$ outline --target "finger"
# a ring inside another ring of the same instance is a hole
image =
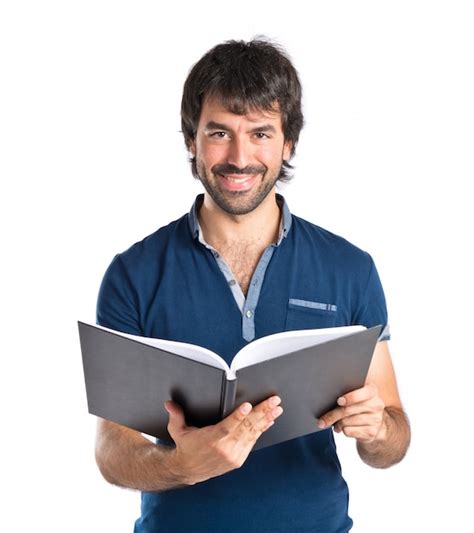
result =
[[[317,422],[317,426],[321,429],[323,429],[331,426],[340,420],[344,417],[345,408],[338,407],[326,413],[319,418]]]
[[[175,435],[178,435],[187,429],[187,427],[183,410],[176,402],[168,401],[164,403],[165,410],[169,413],[169,422],[167,427],[168,431],[173,439]]]
[[[233,432],[251,412],[253,408],[249,401],[242,404],[229,415],[217,424],[216,423],[215,428],[223,435],[221,436],[225,436]]]
[[[377,397],[368,400],[350,405],[346,407],[341,407],[336,409],[335,417],[343,418],[347,418],[358,414],[365,413],[369,414],[374,413],[380,416],[383,411],[385,406],[384,401]],[[328,419],[328,425],[331,425],[335,423],[334,419]],[[327,420],[327,415],[324,415],[323,419]]]
[[[373,413],[380,417],[383,412],[385,407],[383,400],[380,397],[376,396],[363,401],[343,407],[336,408],[320,417],[317,423],[318,427],[321,429],[331,426],[337,423],[342,419],[355,415],[363,413],[369,414]]]
[[[344,427],[340,430],[337,430],[338,433],[342,432],[345,436],[356,439],[361,442],[370,442],[374,440],[378,434],[379,430],[378,426],[370,425],[363,425],[359,426],[348,426]]]
[[[378,395],[378,390],[375,384],[368,383],[363,387],[347,393],[338,398],[337,402],[339,406],[347,406],[366,401]]]
[[[334,425],[334,430],[339,433],[345,428],[353,427],[372,426],[379,426],[381,423],[383,417],[374,413],[363,413],[356,415],[345,417],[339,421]]]
[[[282,410],[277,407],[282,400],[278,397],[272,397],[253,408],[250,403],[246,402],[218,424],[216,425],[223,436],[234,434],[235,438],[240,438],[243,432],[256,431],[262,431],[268,423],[272,421],[281,414]]]
[[[276,396],[268,399],[254,407],[252,411],[241,423],[236,430],[237,433],[256,432],[260,434],[268,428],[270,423],[272,423],[282,414],[283,410],[280,404],[282,400]]]
[[[242,421],[241,425],[232,433],[229,436],[235,443],[240,445],[242,444],[250,446],[253,446],[259,437],[274,424],[275,420],[282,414],[283,409],[279,406],[267,412],[263,412],[258,418],[254,418],[248,417]]]

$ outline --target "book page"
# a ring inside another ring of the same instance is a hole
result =
[[[270,359],[331,340],[340,337],[358,332],[367,329],[363,326],[344,326],[340,327],[326,328],[306,330],[287,331],[263,337],[252,342],[240,350],[233,360],[230,369],[234,372],[239,369]]]
[[[187,343],[139,336],[125,333],[108,328],[95,324],[87,323],[90,325],[130,339],[177,355],[221,369],[225,370],[229,378],[235,378],[235,374],[232,373],[224,359],[212,351],[200,346]]]

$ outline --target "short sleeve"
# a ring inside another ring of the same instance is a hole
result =
[[[99,291],[96,310],[96,320],[98,324],[125,333],[137,335],[142,335],[139,317],[138,298],[127,273],[119,254],[115,256],[104,275]]]
[[[388,316],[385,297],[382,285],[375,265],[373,259],[369,256],[370,262],[369,273],[365,287],[360,295],[359,302],[353,320],[353,324],[358,324],[366,326],[368,328],[382,324],[382,331],[378,341],[390,340],[390,332],[388,322]]]

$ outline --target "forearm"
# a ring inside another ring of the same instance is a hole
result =
[[[188,486],[185,480],[185,476],[179,471],[175,462],[174,449],[154,444],[140,434],[104,420],[99,420],[95,452],[97,464],[103,476],[108,482],[123,487],[147,492],[156,491],[163,491]]]
[[[384,411],[382,428],[375,440],[369,443],[357,442],[357,449],[360,456],[365,463],[376,468],[387,468],[401,461],[405,455],[410,443],[411,433],[408,418],[402,409],[394,407],[386,407]]]

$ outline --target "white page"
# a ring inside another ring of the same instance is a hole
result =
[[[264,337],[252,342],[240,350],[233,360],[230,369],[234,372],[239,369],[292,352],[312,346],[343,336],[367,329],[363,326],[343,326],[341,327],[325,328],[308,330],[288,331],[279,333]]]
[[[232,380],[236,379],[235,370],[267,360],[339,337],[364,330],[365,326],[347,326],[307,330],[287,331],[274,334],[253,341],[240,350],[234,358],[230,367],[219,355],[203,347],[187,343],[139,336],[128,334],[102,326],[88,323],[93,326],[139,342],[144,344],[158,348],[226,371],[227,379]]]
[[[95,324],[89,324],[96,327],[139,342],[157,348],[185,357],[189,359],[209,365],[226,371],[227,375],[235,379],[235,374],[232,373],[224,359],[212,351],[200,346],[187,343],[139,336],[128,334],[121,332]]]

